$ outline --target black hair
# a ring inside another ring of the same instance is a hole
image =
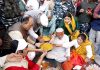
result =
[[[67,13],[65,16],[66,18],[66,16],[72,18],[71,13]]]
[[[83,42],[86,40],[86,36],[83,32],[81,35],[80,33],[78,37],[82,37],[80,38],[84,41]]]
[[[29,18],[32,16],[25,16],[27,17],[23,17],[21,20],[21,23],[23,23],[27,24],[29,20]]]
[[[11,52],[14,53],[16,52],[18,45],[18,41],[16,40],[11,41],[11,45],[10,43],[11,48]]]

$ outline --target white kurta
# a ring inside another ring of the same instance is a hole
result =
[[[74,40],[68,43],[67,46],[67,47],[71,47],[74,46],[76,48],[80,47],[79,46],[78,41],[77,43],[77,39],[75,40]],[[91,45],[87,45],[86,47],[87,57],[90,58],[91,58],[93,54],[92,55],[92,50]]]
[[[59,62],[63,62],[67,59],[66,56],[70,56],[70,48],[65,49],[67,48],[63,48],[68,46],[66,46],[67,44],[68,41],[69,43],[69,37],[66,35],[65,34],[61,40],[57,37],[54,38],[54,41],[51,42],[54,44],[62,44],[62,46],[60,47],[56,47],[56,45],[53,49],[52,51],[51,49],[51,51],[47,53],[47,58],[54,59]]]

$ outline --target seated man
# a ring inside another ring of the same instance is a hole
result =
[[[67,70],[65,69],[70,70],[72,70],[73,67],[78,65],[80,66],[77,66],[81,68],[81,66],[82,66],[86,63],[91,62],[89,61],[94,60],[94,47],[93,49],[94,46],[92,44],[87,38],[85,34],[80,34],[77,39],[74,40],[68,43],[67,46],[72,47],[73,45],[76,49],[75,50],[71,52],[71,55],[70,60],[66,61],[62,64],[63,70]],[[78,67],[74,67],[76,68]]]
[[[55,46],[54,47],[51,51],[48,52],[46,57],[50,59],[54,59],[59,62],[63,62],[68,58],[70,57],[70,48],[67,48],[67,49],[63,47],[68,47],[66,45],[68,41],[69,43],[69,37],[68,36],[64,34],[64,30],[62,28],[58,28],[57,30],[56,28],[56,34],[54,34],[50,42],[51,43]],[[67,58],[66,59],[66,57],[67,57]]]
[[[24,39],[20,39],[12,41],[11,46],[15,46],[16,49],[11,52],[14,52],[22,57],[19,57],[20,58],[22,59],[18,61],[17,62],[15,58],[12,62],[12,59],[11,62],[9,58],[9,61],[7,61],[5,62],[3,67],[4,69],[5,70],[39,70],[40,68],[41,63],[46,54],[46,52],[41,51],[39,51],[44,53],[42,54],[37,62],[38,63],[35,63],[30,60],[29,59],[26,55],[27,55],[27,52],[32,51],[30,52],[34,51],[38,51],[36,50],[30,50],[27,48],[27,44],[28,45]],[[14,56],[17,58],[18,58],[18,57]]]

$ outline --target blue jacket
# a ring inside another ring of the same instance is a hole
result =
[[[97,31],[100,31],[100,19],[96,19],[92,22],[91,23],[91,28]]]

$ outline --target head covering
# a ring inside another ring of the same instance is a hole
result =
[[[19,39],[17,40],[18,42],[18,46],[16,52],[20,50],[24,50],[27,46],[28,45],[26,41],[23,39]]]
[[[57,27],[56,32],[62,32],[65,31],[61,28],[58,28]]]
[[[47,27],[48,25],[48,17],[43,13],[40,17],[40,21],[43,26]]]
[[[16,39],[18,40],[13,40],[11,43],[11,47],[13,48],[12,52],[14,53],[20,50],[22,50],[26,48],[28,44],[27,43],[24,39]]]

